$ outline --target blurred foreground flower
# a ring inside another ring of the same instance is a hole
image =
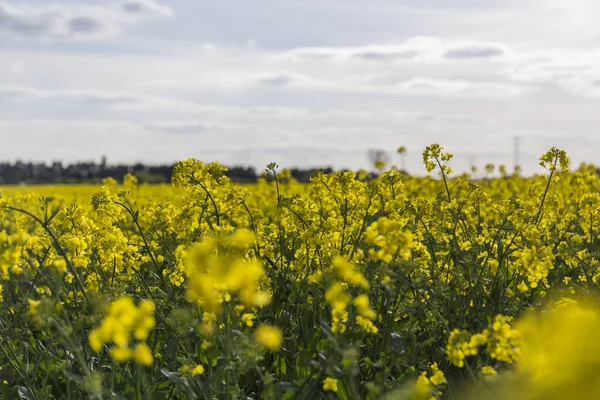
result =
[[[137,307],[130,296],[122,296],[111,303],[108,314],[99,326],[89,333],[89,343],[94,351],[99,352],[106,343],[111,342],[115,345],[110,350],[110,355],[118,363],[126,362],[132,359],[142,365],[151,365],[153,361],[152,352],[145,342],[155,325],[155,320],[153,315],[155,307],[153,302],[146,300],[142,300]],[[137,342],[134,348],[130,348],[133,342]]]
[[[600,342],[597,337],[600,330],[600,307],[592,302],[563,299],[545,310],[525,316],[514,325],[514,332],[518,332],[521,336],[518,361],[513,364],[514,368],[499,372],[489,365],[481,368],[483,376],[488,378],[476,383],[472,382],[460,391],[453,393],[455,399],[478,400],[492,399],[497,400],[562,400],[567,399],[590,400],[600,398]],[[438,398],[439,394],[434,392],[434,385],[446,383],[444,374],[437,375],[437,365],[433,364],[431,378],[427,378],[427,373],[423,372],[412,386],[406,387],[386,397],[387,400],[422,399]],[[498,319],[494,322],[498,327],[502,325]]]
[[[205,311],[212,313],[219,313],[223,302],[231,300],[231,296],[235,294],[239,295],[239,301],[247,307],[262,306],[269,302],[269,294],[260,289],[260,282],[266,274],[260,261],[246,256],[246,250],[252,245],[254,238],[251,232],[245,229],[238,229],[231,236],[217,237],[208,237],[196,244],[192,248],[185,256],[186,273],[188,278],[188,297],[202,306]]]
[[[600,330],[600,307],[584,301],[579,302],[571,299],[563,299],[544,311],[526,316],[515,324],[515,329],[521,333],[522,342],[519,360],[514,371],[499,374],[497,378],[476,390],[472,390],[463,398],[472,399],[496,399],[507,400],[512,399],[541,400],[578,399],[583,400],[600,398],[600,342],[597,335]]]
[[[280,329],[276,327],[268,325],[261,325],[255,332],[255,341],[269,350],[274,352],[279,350],[281,345],[282,338],[282,334]]]

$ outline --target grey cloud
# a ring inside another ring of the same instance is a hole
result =
[[[0,31],[10,32],[20,36],[35,36],[53,29],[52,16],[51,14],[46,16],[41,15],[29,14],[18,9],[14,8],[7,4],[0,4]]]
[[[213,132],[218,128],[215,125],[198,122],[183,122],[181,123],[176,122],[172,123],[153,123],[144,125],[144,129],[149,131],[165,133],[186,134],[193,134]]]
[[[424,60],[437,61],[441,59],[451,60],[466,59],[489,59],[505,57],[513,53],[504,43],[472,41],[453,41],[445,42],[438,38],[425,36],[416,36],[407,39],[404,43],[347,47],[312,47],[297,48],[283,53],[283,57],[293,60],[357,60],[362,61],[385,62],[420,59]]]
[[[489,122],[485,120],[481,119],[465,117],[449,117],[444,119],[445,122],[451,124],[456,124],[464,126],[482,127],[485,126],[489,125]]]
[[[74,33],[84,33],[97,32],[102,30],[102,24],[99,20],[89,17],[77,17],[72,19],[68,22],[69,30]]]
[[[320,48],[300,48],[289,51],[282,54],[284,58],[289,58],[293,60],[314,60],[318,61],[334,59],[339,53],[333,48]]]
[[[127,104],[134,104],[141,103],[145,101],[144,97],[121,93],[117,93],[94,91],[75,91],[73,92],[63,92],[58,94],[59,97],[68,98],[72,98],[94,104],[104,104],[108,105]]]
[[[60,3],[45,5],[31,5],[0,3],[0,32],[13,37],[29,39],[77,40],[86,39],[96,40],[114,36],[129,26],[148,16],[168,16],[172,15],[171,9],[149,0],[130,0],[123,3],[112,3],[102,6],[87,5],[68,3]],[[131,11],[135,9],[139,10],[137,12]]]
[[[96,105],[114,106],[123,105],[150,105],[161,106],[161,101],[166,105],[169,100],[160,98],[135,94],[114,92],[97,90],[52,90],[15,86],[0,86],[0,97],[3,96],[9,100],[12,98],[21,98],[31,100],[43,100],[64,101]]]
[[[275,73],[277,74],[268,75],[257,79],[257,83],[261,85],[271,86],[276,87],[287,86],[298,83],[304,83],[308,81],[307,77],[298,74],[282,73]]]
[[[38,93],[34,90],[17,86],[0,86],[0,97],[3,96],[11,98],[24,97],[29,96],[33,96]]]
[[[399,59],[411,59],[417,57],[419,54],[419,52],[415,50],[410,50],[408,49],[403,51],[392,51],[388,52],[372,50],[367,50],[355,52],[352,56],[354,58],[371,61],[391,61]]]
[[[463,44],[455,45],[445,51],[443,56],[448,59],[485,59],[503,56],[506,54],[506,50],[500,45],[488,44],[481,44],[473,43],[471,44]]]
[[[71,7],[64,5],[36,6],[14,6],[7,4],[0,4],[0,31],[12,36],[23,38],[35,39],[39,38],[43,39],[52,38],[56,39],[109,36],[115,32],[115,21],[110,19],[108,14],[103,14],[100,8],[87,6],[81,7]]]
[[[432,121],[436,120],[436,116],[432,114],[422,114],[415,116],[415,119],[419,121]]]
[[[261,79],[260,78],[259,83],[265,84],[271,86],[284,86],[288,84],[293,82],[294,80],[288,76],[273,76],[275,77],[270,77]]]
[[[162,16],[172,16],[173,14],[172,10],[168,7],[161,5],[156,2],[152,0],[125,0],[119,5],[121,9],[131,14],[152,14]]]
[[[283,57],[293,60],[302,61],[316,61],[339,60],[352,59],[362,61],[371,61],[386,62],[405,59],[412,59],[417,57],[427,50],[413,45],[416,43],[409,43],[404,45],[361,46],[357,47],[329,47],[299,48],[283,53]]]
[[[144,11],[144,8],[142,4],[138,2],[133,1],[129,1],[121,5],[122,8],[126,11],[132,13],[139,13]]]

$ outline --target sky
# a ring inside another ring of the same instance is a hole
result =
[[[542,172],[537,163],[540,155],[553,145],[566,150],[576,167],[582,161],[600,164],[600,7],[598,0],[227,0],[0,0],[0,160],[75,161],[99,160],[105,154],[110,162],[172,163],[189,157],[231,165],[252,165],[260,170],[273,161],[284,167],[328,166],[355,169],[369,167],[368,149],[386,149],[393,164],[401,162],[395,151],[401,144],[408,149],[404,166],[413,173],[425,173],[420,154],[427,144],[438,143],[454,154],[453,167],[459,171],[489,163],[515,165],[515,137],[519,137],[519,162],[527,173]]]

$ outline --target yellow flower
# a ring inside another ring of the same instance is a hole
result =
[[[232,237],[231,240],[231,245],[239,249],[243,249],[252,245],[255,239],[254,234],[250,231],[246,229],[238,229]]]
[[[324,391],[328,391],[337,392],[338,390],[338,380],[334,378],[328,377],[324,379],[323,384],[323,389]]]
[[[112,341],[116,346],[111,348],[110,355],[117,362],[126,362],[133,358],[138,363],[144,365],[151,365],[153,361],[152,352],[143,341],[148,338],[150,331],[155,327],[154,313],[154,304],[147,300],[142,300],[137,307],[130,296],[123,296],[110,303],[109,312],[99,326],[90,332],[88,338],[90,346],[94,351],[99,352],[104,345]],[[129,348],[133,338],[138,342],[133,349]]]
[[[517,289],[522,293],[526,292],[530,289],[529,288],[524,282],[522,282],[517,285]]]
[[[509,363],[517,360],[520,352],[521,336],[519,332],[513,329],[509,323],[512,319],[501,315],[497,315],[490,329],[488,329],[489,335],[487,342],[487,352],[495,359]]]
[[[38,315],[38,308],[41,303],[39,300],[36,300],[28,299],[29,307],[29,313],[34,316],[37,315]]]
[[[115,346],[117,347],[112,347],[110,351],[110,354],[114,361],[118,363],[122,363],[130,360],[132,356],[132,351],[127,347],[121,347]]]
[[[318,271],[314,273],[310,275],[309,274],[308,282],[311,283],[318,284],[322,279],[322,275],[323,277],[322,271]]]
[[[206,340],[204,340],[201,344],[201,348],[204,350],[206,350],[212,347],[213,345],[212,343]]]
[[[414,391],[412,398],[415,400],[424,400],[429,396],[432,391],[432,386],[429,379],[427,377],[427,373],[423,371],[417,379]]]
[[[498,375],[497,374],[497,372],[493,367],[489,366],[484,366],[481,368],[481,372],[486,376],[490,376],[489,377]]]
[[[229,302],[235,294],[239,295],[240,302],[247,307],[260,307],[268,304],[270,298],[268,294],[260,289],[260,283],[266,274],[262,264],[258,259],[250,259],[244,256],[245,249],[254,241],[254,235],[245,229],[238,229],[230,236],[207,237],[201,242],[195,244],[183,257],[183,267],[188,277],[188,289],[187,294],[190,300],[197,302],[204,310],[213,313],[218,313],[221,309],[223,302]]]
[[[256,317],[254,314],[250,313],[244,313],[242,316],[242,320],[245,324],[246,326],[251,327],[253,326],[253,321]]]
[[[205,368],[202,365],[198,364],[197,366],[192,369],[191,373],[193,376],[197,375],[201,375],[205,372]]]
[[[99,330],[95,329],[90,332],[89,336],[89,340],[90,346],[94,351],[99,352],[102,347],[104,343],[104,341]]]
[[[23,273],[23,268],[20,267],[16,265],[13,265],[11,268],[11,273],[16,274],[14,275],[19,275]]]
[[[152,353],[149,347],[144,343],[138,343],[135,347],[133,354],[134,359],[137,363],[142,365],[147,366],[151,365],[153,361]]]
[[[370,308],[368,296],[362,293],[353,300],[353,304],[357,309],[360,315],[361,316],[367,318],[371,320],[375,319],[377,315],[375,311]]]
[[[358,325],[361,327],[363,331],[374,334],[378,333],[378,328],[374,325],[372,321],[359,315],[355,319]]]
[[[263,346],[269,350],[275,352],[279,350],[281,345],[282,339],[282,334],[280,329],[276,327],[268,325],[262,325],[256,329],[254,336],[256,342]]]
[[[432,376],[429,378],[431,383],[437,386],[442,384],[447,383],[447,381],[443,373],[438,367],[437,363],[432,363],[431,368]]]

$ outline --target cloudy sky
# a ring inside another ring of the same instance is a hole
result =
[[[513,165],[514,137],[520,137],[520,159],[526,171],[536,172],[537,157],[551,146],[564,147],[577,165],[581,160],[600,164],[600,2],[593,0],[258,0],[0,0],[0,160],[98,160],[105,154],[111,162],[172,162],[189,157],[262,167],[272,160],[283,166],[325,166],[358,168],[368,166],[367,149],[380,148],[393,152],[400,144],[408,147],[407,166],[413,172],[424,173],[420,153],[427,144],[438,142],[455,154],[454,168],[459,170],[489,162]]]

